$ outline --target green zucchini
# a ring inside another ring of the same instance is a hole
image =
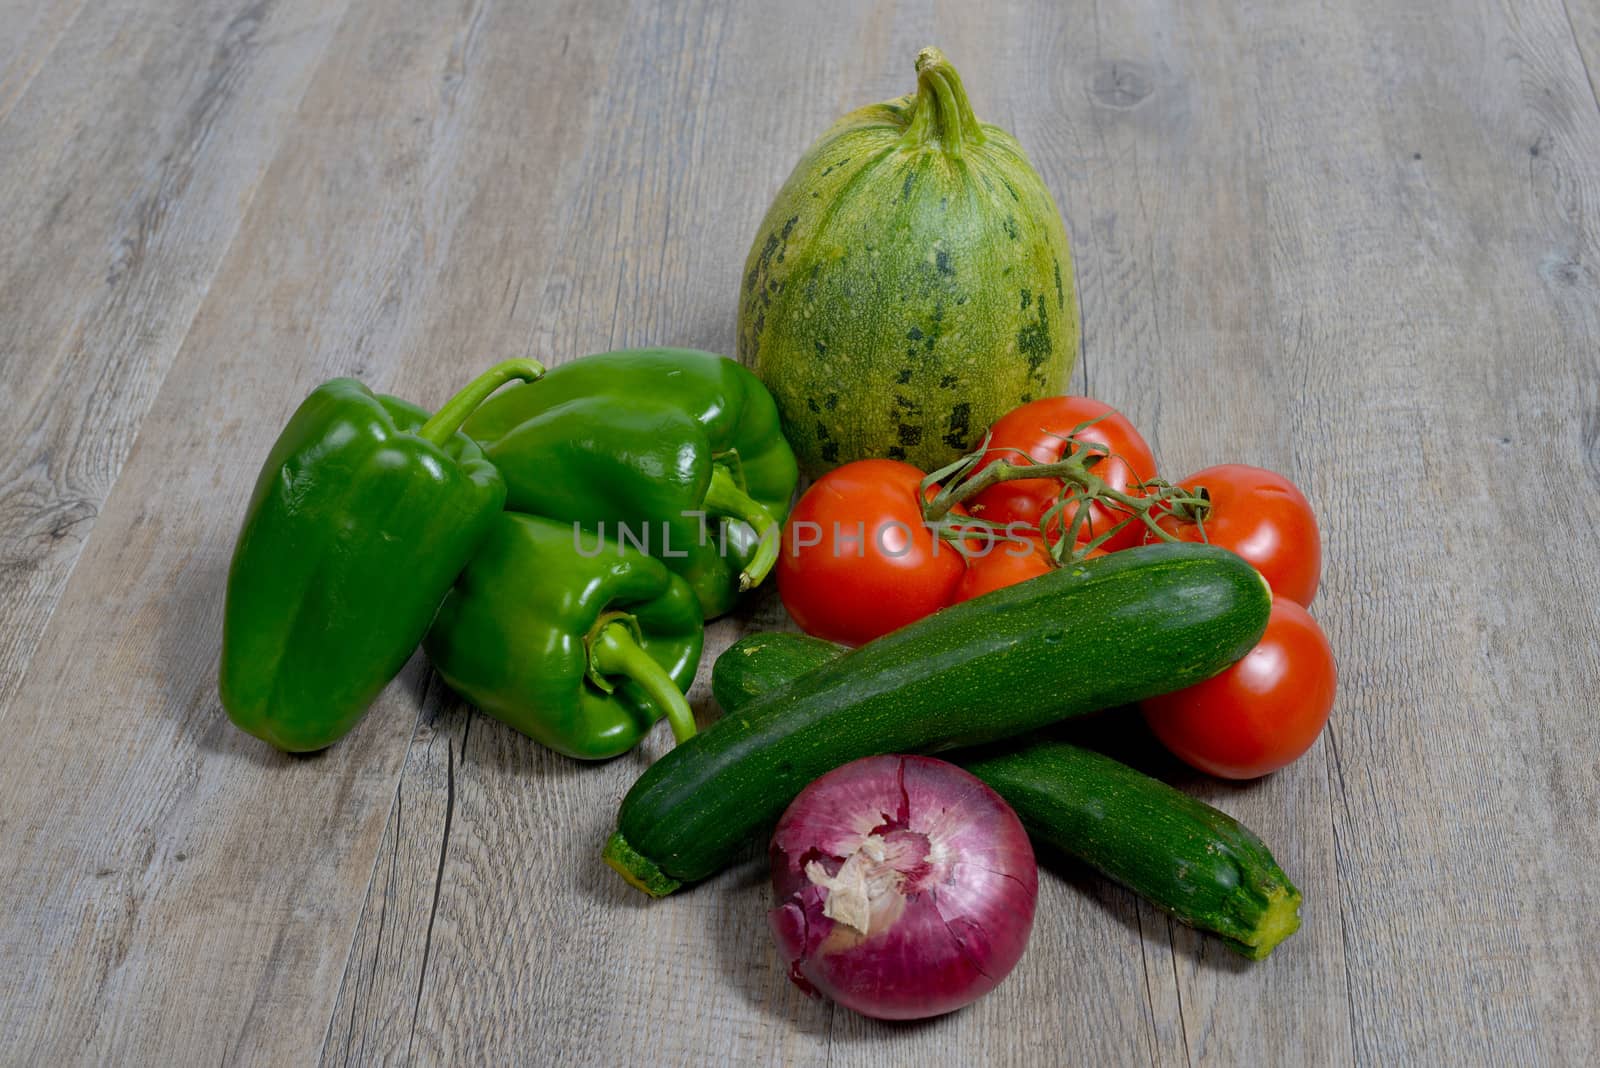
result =
[[[933,752],[1015,736],[1071,716],[1178,689],[1211,676],[1244,655],[1261,638],[1270,608],[1270,592],[1258,573],[1238,556],[1214,546],[1164,543],[1098,557],[951,607],[849,652],[764,695],[668,753],[643,773],[624,799],[604,858],[633,884],[658,897],[721,870],[754,837],[772,826],[795,795],[819,775],[859,757],[883,753]]]
[[[847,651],[847,647],[801,633],[765,632],[746,636],[728,648],[714,663],[711,682],[712,694],[725,714],[741,709],[769,691],[780,688],[810,671],[834,660]]]
[[[1080,859],[1187,924],[1219,935],[1230,948],[1251,959],[1261,959],[1298,928],[1301,896],[1261,839],[1228,815],[1107,756],[1065,742],[1041,741],[1002,752],[964,755],[955,761],[992,787],[1015,810],[1032,837]]]
[[[1232,817],[1110,757],[1062,741],[1020,740],[1001,747],[952,753],[948,757],[987,783],[1011,805],[1035,839],[1083,861],[1186,924],[1218,935],[1229,948],[1251,959],[1261,959],[1298,928],[1301,896],[1260,838]],[[765,692],[783,686],[841,655],[842,648],[798,633],[749,635],[729,648],[714,665],[712,691],[726,714],[733,714]]]

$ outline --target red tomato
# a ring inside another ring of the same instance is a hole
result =
[[[1101,402],[1082,396],[1052,396],[1030,402],[1009,412],[992,426],[989,445],[994,457],[989,463],[1003,459],[1015,462],[1027,457],[1044,464],[1060,460],[1066,451],[1065,436],[1081,423],[1105,416],[1076,435],[1081,440],[1104,444],[1112,454],[1094,464],[1090,470],[1117,491],[1128,492],[1156,476],[1156,463],[1148,445],[1127,418]],[[1044,513],[1059,497],[1062,483],[1053,479],[1019,479],[992,486],[967,502],[973,515],[1003,523],[1023,521],[1037,529]],[[1088,517],[1078,539],[1081,544],[1108,530],[1128,515],[1125,511],[1091,502]],[[1140,544],[1146,529],[1140,524],[1128,526],[1104,545],[1108,551]],[[1070,525],[1077,509],[1063,512],[1064,525],[1051,533]]]
[[[780,597],[793,619],[808,634],[838,642],[859,645],[914,621],[948,604],[966,568],[958,550],[932,532],[924,522],[918,488],[926,473],[909,464],[891,460],[874,459],[852,462],[823,475],[800,497],[785,526],[776,572]]]
[[[1209,494],[1211,509],[1204,519],[1204,540],[1198,524],[1169,515],[1158,521],[1162,527],[1182,540],[1193,542],[1205,540],[1228,549],[1243,557],[1265,576],[1274,593],[1309,607],[1320,582],[1321,558],[1320,536],[1310,504],[1294,484],[1272,471],[1240,464],[1225,464],[1204,469],[1182,480],[1179,485],[1190,490],[1203,486]],[[1157,540],[1155,535],[1145,530],[1145,541]]]
[[[1301,605],[1285,597],[1275,596],[1263,640],[1244,658],[1217,676],[1180,691],[1146,700],[1141,705],[1147,724],[1166,747],[1189,765],[1223,779],[1248,779],[1265,775],[1292,762],[1310,748],[1328,721],[1336,690],[1336,668],[1331,648],[1321,628]]]
[[[973,554],[969,556],[966,570],[951,603],[958,603],[1044,574],[1054,569],[1055,565],[1043,540],[1035,535],[1026,538],[1027,551],[1022,551],[1022,541],[998,541],[986,555]],[[1105,549],[1098,547],[1088,553],[1085,559],[1106,555]]]
[[[969,555],[966,568],[954,595],[952,603],[959,603],[1046,573],[1054,567],[1042,539],[1035,536],[1020,540],[1004,540],[995,542],[984,555]]]

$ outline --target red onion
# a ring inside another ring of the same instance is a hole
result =
[[[998,984],[1019,961],[1032,926],[1037,890],[1037,870],[1031,845],[1017,816],[995,792],[969,773],[949,763],[927,757],[887,755],[860,759],[818,778],[794,799],[779,823],[770,846],[777,904],[768,917],[793,981],[811,994],[820,993],[864,1015],[885,1019],[917,1019],[952,1011],[972,1002]]]

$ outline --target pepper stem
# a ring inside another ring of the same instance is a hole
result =
[[[692,710],[683,694],[664,669],[642,648],[627,625],[619,620],[604,624],[594,635],[589,644],[590,669],[604,675],[620,675],[638,683],[664,713],[670,724],[676,741],[680,743],[694,736],[696,731]]]
[[[424,423],[417,432],[419,436],[441,447],[456,433],[464,422],[499,387],[513,380],[532,381],[543,375],[544,367],[531,359],[520,358],[505,361],[494,366],[470,382]]]
[[[740,488],[730,473],[718,464],[714,468],[703,506],[708,514],[740,520],[750,525],[758,535],[759,540],[755,554],[740,574],[740,590],[745,591],[753,588],[763,580],[777,561],[780,545],[779,524],[770,511]]]
[[[949,157],[961,157],[965,145],[983,144],[985,137],[971,106],[958,72],[937,47],[921,49],[917,58],[918,90],[906,136],[908,140],[921,143],[938,142]]]

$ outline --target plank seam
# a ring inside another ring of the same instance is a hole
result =
[[[1339,892],[1339,909],[1341,928],[1341,946],[1344,963],[1344,974],[1346,990],[1346,1014],[1351,1056],[1354,1061],[1358,1047],[1354,1014],[1355,998],[1349,962],[1351,958],[1349,922],[1344,880],[1340,862],[1339,835],[1335,807],[1331,802],[1333,784],[1330,780],[1330,803],[1329,808],[1330,826],[1334,847],[1335,882]],[[1327,767],[1338,784],[1338,797],[1341,804],[1348,808],[1348,793],[1334,729],[1331,724],[1326,732],[1328,747],[1331,759],[1327,761]]]
[[[404,776],[404,770],[409,762],[412,744],[409,740],[406,751],[401,760],[390,811],[385,820],[385,827],[392,821],[396,823],[396,851],[398,848],[398,828],[400,797]],[[359,922],[352,927],[345,963],[341,971],[340,990],[350,977],[350,966],[355,957],[356,944],[360,928]],[[331,1013],[323,1044],[317,1059],[319,1064],[324,1062],[338,1014],[338,1000],[336,995],[334,1009]],[[363,898],[363,905],[370,899],[374,882],[383,858],[380,850],[374,857],[373,866]],[[413,740],[422,715],[420,709],[417,720],[413,725],[411,736]],[[353,1005],[349,1032],[353,1036],[355,1014]],[[349,1063],[350,1041],[347,1041],[345,1064]]]
[[[1194,1060],[1187,1029],[1186,1015],[1182,990],[1183,986],[1178,973],[1178,955],[1174,922],[1169,916],[1166,923],[1168,936],[1169,949],[1172,961],[1175,990],[1178,1002],[1180,1029],[1184,1045],[1186,1064],[1193,1066]]]
[[[402,787],[417,733],[428,706],[427,699],[434,677],[430,669],[423,683],[422,696],[404,753],[399,763],[390,811],[385,820],[386,827],[392,818],[396,823],[396,852],[399,844],[398,831]],[[360,912],[351,928],[345,963],[341,971],[340,987],[341,991],[350,973],[351,962],[355,959],[356,943],[360,933]],[[338,1014],[338,997],[337,992],[323,1043],[317,1059],[319,1064],[324,1061]],[[380,848],[374,855],[372,869],[363,897],[362,912],[370,900],[374,883],[383,859]],[[352,1032],[354,1027],[354,1006],[352,1006]],[[348,1064],[349,1050],[347,1046],[346,1059]]]
[[[382,960],[382,947],[386,929],[388,912],[393,901],[397,881],[398,857],[404,820],[403,806],[404,764],[397,783],[393,805],[395,836],[391,851],[389,878],[384,891],[378,931],[376,936],[373,954],[373,973],[375,977]],[[365,1045],[368,1032],[364,1027],[358,1063],[366,1063]],[[350,1031],[353,1037],[357,1013],[352,1003]],[[359,985],[360,965],[357,961],[356,980]],[[351,1047],[347,1046],[347,1060]],[[355,950],[352,943],[352,957]],[[347,959],[347,971],[350,963]]]
[[[1144,910],[1139,900],[1135,897],[1132,902],[1139,940],[1140,958],[1149,1013],[1149,1027],[1146,1032],[1147,1048],[1152,1068],[1158,1066],[1157,1047],[1157,1014],[1151,981],[1143,920]]]
[[[431,954],[431,946],[446,864],[456,801],[455,772],[455,749],[453,740],[447,739],[447,790],[445,818],[433,895],[419,974],[418,986],[407,1050],[407,1063],[413,1063],[413,1048]]]

